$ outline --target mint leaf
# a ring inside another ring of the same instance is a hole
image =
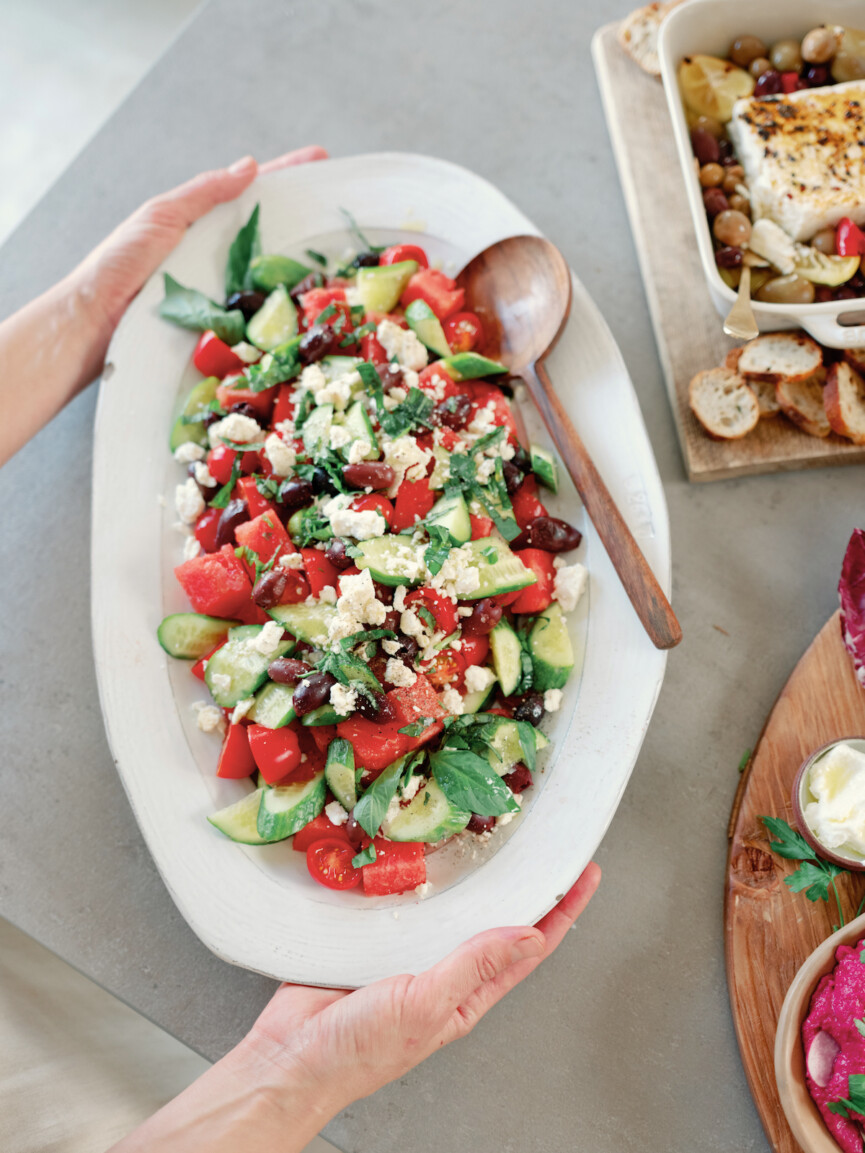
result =
[[[514,799],[511,791],[486,760],[469,751],[450,748],[431,755],[430,762],[434,777],[447,798],[455,808],[483,815],[495,816],[510,812],[519,812],[520,808]]]
[[[242,311],[236,309],[228,311],[208,298],[199,291],[185,287],[166,272],[164,278],[165,295],[159,307],[160,316],[182,327],[196,331],[213,330],[219,338],[229,345],[235,344],[243,339],[245,332],[245,322]]]
[[[395,795],[405,763],[405,758],[400,758],[385,769],[370,785],[355,805],[353,813],[357,821],[370,837],[374,837],[378,832],[391,801]]]
[[[361,868],[365,865],[373,863],[376,859],[376,849],[372,843],[359,852],[352,860],[353,867],[357,868]]]
[[[261,253],[261,247],[259,229],[259,204],[256,205],[248,221],[238,232],[230,247],[226,267],[225,279],[226,297],[251,288],[250,267],[252,260]]]
[[[314,325],[320,325],[325,323],[330,319],[337,315],[338,310],[334,302],[332,300],[316,317],[314,321]]]

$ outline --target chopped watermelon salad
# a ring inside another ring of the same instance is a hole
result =
[[[325,257],[308,250],[304,263],[285,255],[261,255],[257,207],[228,252],[224,306],[166,276],[162,316],[201,333],[192,358],[202,377],[185,398],[170,433],[170,448],[188,475],[176,488],[176,510],[187,539],[176,575],[193,610],[165,617],[157,633],[166,652],[187,661],[212,698],[196,705],[198,726],[221,737],[216,774],[252,784],[237,802],[208,817],[215,829],[236,842],[262,846],[292,837],[315,881],[334,889],[361,888],[367,896],[427,890],[425,851],[454,836],[488,836],[518,815],[547,739],[538,724],[558,708],[575,660],[564,615],[574,609],[586,584],[586,569],[565,557],[580,544],[580,532],[547,512],[541,493],[557,489],[557,460],[542,447],[522,444],[509,398],[516,383],[501,364],[485,356],[483,322],[465,308],[464,291],[415,245],[372,246],[349,217],[358,253],[329,275]]]

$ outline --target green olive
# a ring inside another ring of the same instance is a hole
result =
[[[765,303],[792,304],[808,304],[813,303],[815,296],[815,289],[812,283],[794,273],[769,280],[756,292],[755,299]]]
[[[775,69],[780,72],[798,72],[802,66],[802,57],[799,42],[791,39],[785,39],[775,42],[770,51],[770,59]]]
[[[750,74],[755,78],[759,78],[763,73],[772,68],[772,63],[767,57],[761,56],[752,61],[749,67]]]
[[[833,79],[838,82],[845,82],[865,78],[865,57],[846,51],[839,51],[835,56],[831,65],[831,74]]]
[[[801,46],[801,55],[804,61],[813,64],[823,64],[829,62],[839,48],[840,36],[835,30],[825,27],[819,27],[812,30],[803,38]]]
[[[722,184],[725,178],[725,170],[719,163],[707,163],[701,167],[699,174],[699,182],[703,188],[716,187]]]
[[[716,238],[720,243],[727,246],[744,247],[749,242],[751,235],[751,222],[742,212],[729,209],[718,214],[715,218],[713,226],[713,231]]]
[[[736,38],[730,47],[729,56],[734,63],[743,68],[748,68],[754,59],[767,56],[767,46],[757,37],[750,35],[745,35]]]
[[[826,255],[834,256],[837,252],[836,243],[836,233],[835,229],[830,227],[820,230],[812,239],[810,243],[816,250]]]
[[[721,122],[713,117],[702,115],[698,115],[690,126],[694,129],[700,129],[707,132],[716,139],[720,139],[725,136],[725,129]]]

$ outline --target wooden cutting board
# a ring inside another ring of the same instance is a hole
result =
[[[798,968],[815,947],[831,933],[838,920],[834,903],[811,902],[802,894],[793,894],[782,881],[798,866],[771,853],[760,815],[780,817],[794,825],[791,796],[793,779],[803,760],[820,745],[844,737],[865,735],[865,693],[857,681],[841,636],[838,612],[827,623],[797,665],[772,710],[739,785],[730,819],[725,904],[725,949],[730,1002],[744,1068],[769,1141],[777,1153],[799,1153],[800,1149],[783,1115],[774,1078],[774,1045],[776,1026],[783,999]],[[865,892],[865,874],[844,874],[837,879],[845,920],[851,920]]]
[[[728,350],[738,344],[722,334],[722,321],[711,301],[697,250],[697,243],[661,81],[643,72],[618,44],[616,23],[600,28],[593,41],[593,55],[606,117],[654,327],[659,354],[688,476],[691,481],[707,481],[742,475],[865,462],[865,450],[833,434],[825,439],[810,437],[781,416],[763,421],[746,437],[731,441],[713,441],[693,416],[688,405],[688,383],[697,372],[721,363]]]

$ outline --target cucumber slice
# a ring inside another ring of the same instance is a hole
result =
[[[461,831],[467,826],[471,816],[469,812],[457,809],[451,804],[435,781],[431,779],[419,791],[412,801],[390,820],[385,819],[381,828],[382,834],[391,840],[401,842],[435,842]]]
[[[284,284],[279,284],[270,294],[263,305],[252,317],[247,324],[246,331],[248,340],[257,347],[267,351],[272,351],[296,335],[298,329],[297,310]]]
[[[228,635],[229,631],[238,622],[190,612],[184,613],[172,614],[164,618],[157,630],[157,637],[164,650],[173,657],[198,660],[205,656]]]
[[[216,704],[223,708],[232,708],[242,700],[252,696],[267,678],[267,669],[272,661],[293,648],[292,640],[283,640],[271,654],[264,655],[249,645],[253,635],[261,631],[262,626],[241,626],[242,630],[232,630],[227,643],[209,659],[205,672],[205,680]],[[229,677],[227,686],[221,682],[223,677]]]
[[[420,298],[411,302],[405,311],[405,318],[411,328],[416,334],[419,340],[439,358],[445,358],[451,356],[451,350],[447,341],[441,322],[427,303]]]
[[[343,421],[344,427],[351,433],[352,442],[360,440],[366,441],[370,446],[363,459],[369,460],[378,458],[379,454],[378,442],[370,420],[362,402],[358,400],[347,409]],[[340,450],[343,457],[347,460],[351,447],[351,442]]]
[[[250,264],[250,274],[253,288],[261,292],[270,293],[280,285],[284,285],[287,289],[291,289],[313,270],[287,256],[276,254],[264,254],[254,258]]]
[[[271,788],[264,791],[258,812],[257,821],[257,834],[267,842],[282,840],[296,833],[324,810],[326,791],[325,776],[323,770],[307,781]]]
[[[521,678],[522,668],[522,652],[519,638],[504,617],[489,634],[490,645],[492,652],[494,668],[504,696],[510,696],[515,690]]]
[[[471,551],[479,571],[480,583],[479,588],[462,598],[468,600],[480,599],[524,588],[536,582],[537,578],[519,559],[501,539],[490,538],[467,541],[463,547]]]
[[[496,374],[503,374],[507,372],[507,368],[500,363],[473,352],[455,353],[442,359],[441,366],[455,381],[474,379]]]
[[[532,471],[540,483],[554,493],[558,492],[558,472],[556,458],[552,453],[533,443],[530,446],[530,458]]]
[[[574,652],[564,616],[557,602],[553,602],[548,608],[538,615],[529,635],[529,647],[533,664],[533,690],[540,693],[553,688],[563,688],[575,664]]]
[[[328,382],[333,380],[354,370],[361,361],[358,357],[335,355],[330,355],[323,358],[318,363]]]
[[[208,821],[221,832],[233,841],[245,844],[260,845],[268,842],[258,834],[257,822],[261,799],[267,789],[260,788],[245,796],[239,801],[226,807],[207,817]]]
[[[364,307],[365,311],[390,312],[397,304],[412,275],[418,270],[418,264],[414,261],[404,261],[393,264],[359,268],[355,282],[359,298]]]
[[[524,754],[521,743],[517,723],[503,717],[491,738],[491,747],[488,751],[488,759],[491,765],[499,775],[507,775],[517,763],[524,761]],[[548,746],[550,740],[538,729],[531,729],[534,735],[536,752]]]
[[[322,541],[332,539],[333,533],[329,521],[325,521],[319,516],[318,509],[314,507],[299,509],[292,514],[287,523],[287,531],[290,538],[293,542],[303,541],[304,546],[310,543],[310,539]]]
[[[483,711],[491,702],[494,698],[497,686],[497,682],[493,682],[488,688],[478,691],[466,693],[463,698],[463,714],[474,714]]]
[[[422,562],[423,546],[412,545],[410,536],[395,534],[371,539],[357,544],[359,555],[355,557],[355,563],[361,569],[368,568],[374,580],[390,586],[418,583],[423,579],[423,565],[417,562]]]
[[[328,451],[330,432],[333,418],[334,408],[332,404],[324,404],[315,408],[304,423],[301,435],[307,452],[313,459]]]
[[[215,399],[216,390],[220,382],[219,377],[207,377],[193,387],[173,425],[169,439],[169,447],[172,454],[182,444],[190,441],[206,448],[209,444],[208,436],[203,419],[209,412],[209,405]]]
[[[450,496],[443,496],[435,504],[426,518],[428,524],[435,524],[447,529],[454,541],[458,544],[462,544],[471,539],[471,523],[468,508],[464,499],[460,494],[456,493]]]
[[[293,688],[287,685],[268,681],[258,691],[255,696],[255,703],[247,716],[255,723],[271,729],[275,729],[285,726],[297,718],[293,706]]]
[[[280,623],[300,641],[315,645],[327,640],[329,625],[336,613],[335,607],[327,604],[307,605],[303,604],[277,606],[269,611],[269,615]]]
[[[349,740],[338,738],[331,742],[328,747],[326,764],[324,771],[327,785],[334,796],[349,813],[357,802],[354,750]]]
[[[334,725],[347,719],[346,715],[340,714],[329,704],[324,704],[304,715],[301,720],[302,725],[309,727],[315,727],[329,725]]]

